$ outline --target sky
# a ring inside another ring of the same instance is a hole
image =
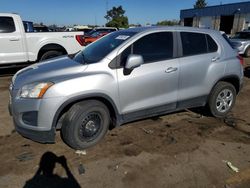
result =
[[[60,26],[64,26],[77,24],[82,25],[103,25],[107,22],[104,17],[106,15],[106,11],[112,8],[112,7],[121,5],[126,12],[125,14],[128,18],[130,24],[140,24],[144,25],[148,23],[153,25],[159,21],[176,19],[178,20],[180,16],[180,10],[192,8],[196,0],[175,0],[171,1],[165,0],[38,0],[0,0],[0,12],[16,13],[20,14],[23,20],[30,21],[37,23],[43,23],[47,25],[55,24]],[[247,2],[247,0],[206,0],[208,6],[231,3],[242,2]]]

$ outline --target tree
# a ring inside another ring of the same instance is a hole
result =
[[[197,9],[202,8],[203,8],[207,6],[207,4],[205,0],[197,0],[195,4],[194,3],[194,8],[199,8]]]
[[[163,21],[157,22],[156,26],[157,25],[162,26],[170,26],[179,25],[179,21],[177,20],[165,20]]]
[[[104,17],[107,19],[107,23],[106,26],[110,27],[114,27],[118,28],[120,27],[124,28],[128,27],[129,23],[128,25],[128,17],[123,15],[125,14],[125,10],[123,10],[122,6],[117,6],[119,7],[113,7],[111,10],[107,11],[107,15]]]

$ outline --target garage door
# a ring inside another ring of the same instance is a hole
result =
[[[212,28],[212,17],[202,17],[200,18],[199,27],[202,28]]]

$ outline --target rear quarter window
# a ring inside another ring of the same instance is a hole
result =
[[[15,31],[15,26],[14,21],[12,17],[0,17],[0,33],[10,33]]]
[[[222,35],[224,39],[225,39],[232,49],[234,48],[234,47],[232,43],[225,33],[223,34]]]
[[[210,35],[206,35],[207,39],[208,52],[211,53],[212,52],[216,52],[218,49],[217,43],[214,41]]]

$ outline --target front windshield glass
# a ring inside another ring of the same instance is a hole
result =
[[[236,33],[236,35],[232,38],[237,39],[250,39],[250,32],[240,32]]]
[[[117,31],[118,32],[114,32],[100,39],[88,46],[82,51],[77,54],[76,55],[73,60],[83,64],[88,64],[95,63],[99,61],[109,54],[112,51],[120,45],[131,37],[136,34],[135,32]]]

